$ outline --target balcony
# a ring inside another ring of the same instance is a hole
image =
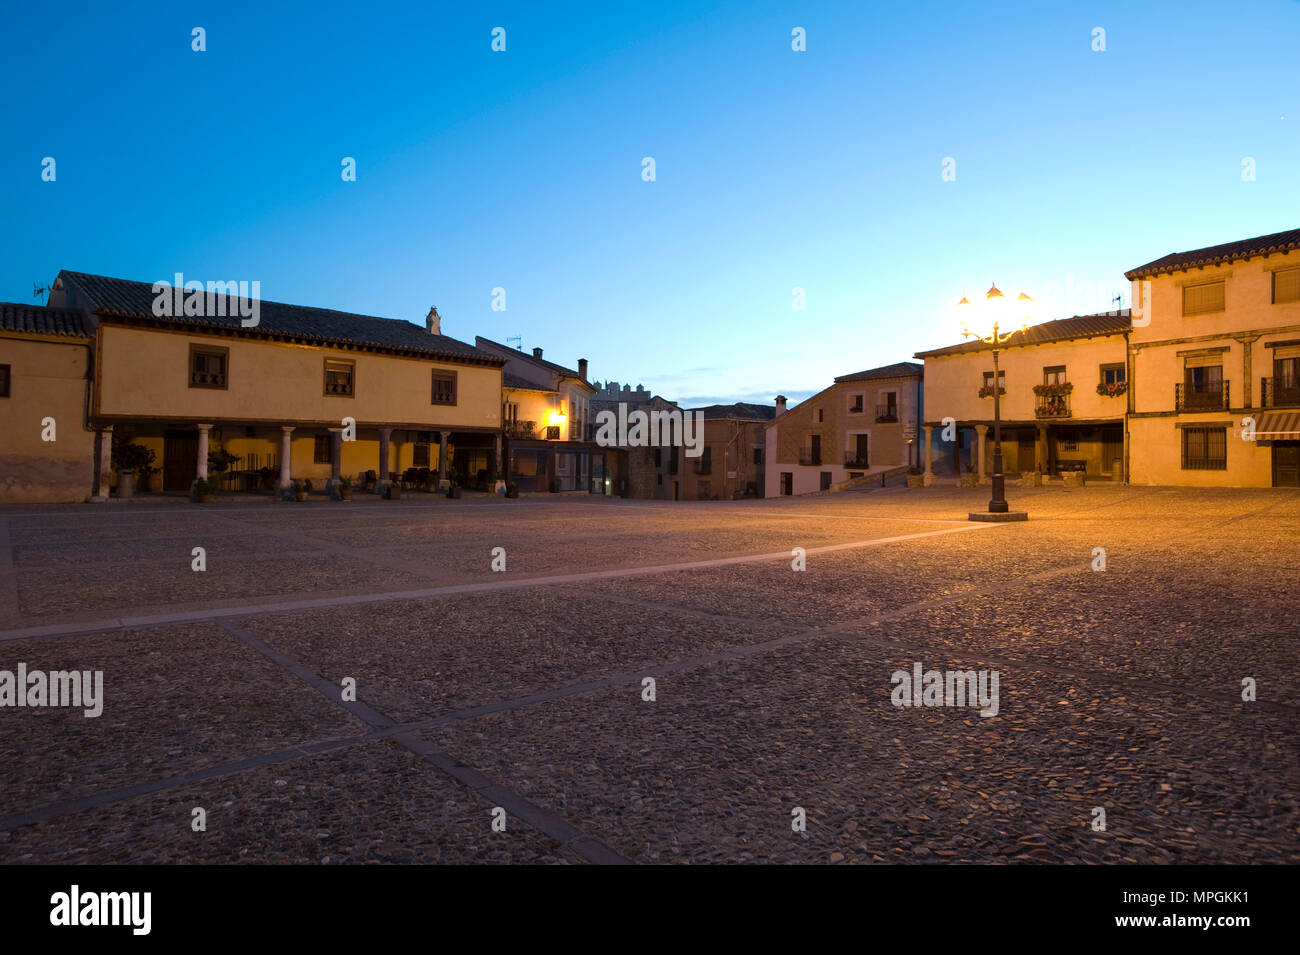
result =
[[[1223,411],[1229,409],[1229,381],[1225,381],[1197,389],[1188,388],[1184,383],[1175,384],[1175,412],[1186,412]]]
[[[819,451],[815,453],[807,450],[800,452],[799,461],[800,466],[822,466],[822,457]]]
[[[504,432],[507,438],[522,439],[535,439],[537,438],[535,421],[515,421],[513,422],[507,422],[504,427]]]
[[[1261,379],[1261,406],[1265,408],[1300,406],[1300,379],[1276,378],[1266,377]]]
[[[1070,397],[1067,393],[1062,395],[1042,395],[1036,396],[1035,405],[1035,413],[1037,419],[1058,419],[1071,417]]]
[[[693,461],[693,473],[697,475],[712,475],[711,461],[707,458],[701,458]]]
[[[893,405],[878,405],[876,409],[876,423],[898,423],[898,413],[897,406]]]
[[[844,460],[844,466],[847,468],[869,468],[867,453],[858,453],[850,451],[845,453]]]

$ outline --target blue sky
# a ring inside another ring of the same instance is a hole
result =
[[[263,298],[419,321],[436,303],[448,335],[521,339],[566,365],[588,357],[593,378],[639,383],[684,404],[807,396],[838,375],[900,360],[957,338],[948,306],[994,282],[1056,306],[1041,318],[1098,310],[1127,288],[1121,272],[1163,254],[1300,226],[1300,89],[1295,68],[1300,2],[1257,0],[1241,3],[701,3],[282,4],[82,3],[9,5],[1,38],[0,299],[26,302],[62,268],[140,279],[260,280]],[[357,159],[357,182],[341,180],[342,157]],[[190,50],[194,26],[206,29],[207,52]],[[807,52],[791,50],[792,28],[805,28]],[[642,181],[642,157],[655,158],[656,181]],[[40,179],[45,156],[57,161],[55,182]],[[506,29],[506,52],[491,51],[496,26]],[[506,289],[506,311],[491,309],[495,287]],[[955,182],[941,179],[944,157],[955,159]],[[792,310],[794,287],[805,289],[806,311]],[[1093,28],[1105,29],[1105,52],[1093,51]],[[1256,180],[1242,181],[1244,158],[1255,160]]]

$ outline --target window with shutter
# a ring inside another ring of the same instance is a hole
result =
[[[1274,271],[1273,276],[1273,303],[1276,304],[1300,301],[1300,267]]]
[[[1183,315],[1188,316],[1223,311],[1225,307],[1225,285],[1224,281],[1220,281],[1199,285],[1183,287]]]

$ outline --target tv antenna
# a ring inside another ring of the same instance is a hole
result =
[[[34,281],[33,286],[33,298],[40,298],[51,290],[47,287],[40,287]]]
[[[522,351],[522,336],[513,336],[506,339],[507,345],[514,344],[517,349]]]

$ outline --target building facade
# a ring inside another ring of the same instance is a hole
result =
[[[614,494],[621,480],[619,456],[595,444],[591,400],[598,390],[587,379],[587,359],[580,359],[575,370],[544,359],[542,348],[534,348],[531,354],[479,336],[474,346],[504,360],[501,408],[507,443],[509,478],[522,492],[548,491]]]
[[[730,405],[716,405],[684,410],[684,414],[703,414],[704,428],[702,455],[690,458],[676,448],[678,469],[675,479],[679,498],[689,500],[731,500],[765,495],[765,467],[766,427],[775,414],[775,407],[738,402]]]
[[[89,495],[93,483],[96,433],[89,416],[92,380],[94,330],[85,313],[75,310],[46,308],[13,303],[0,303],[0,502],[81,501]]]
[[[918,457],[917,430],[927,401],[922,389],[925,367],[917,363],[903,362],[837,377],[832,386],[787,410],[785,397],[778,396],[774,419],[766,426],[765,496],[796,495],[822,491],[854,478],[872,477],[914,465]]]
[[[141,490],[188,492],[200,477],[228,490],[285,491],[294,480],[310,480],[333,491],[345,475],[358,487],[378,491],[403,478],[484,486],[490,469],[473,465],[500,452],[501,359],[441,334],[439,315],[431,309],[424,329],[409,322],[265,301],[257,302],[257,323],[244,325],[237,304],[224,295],[198,294],[191,313],[160,314],[153,284],[64,270],[53,285],[45,323],[56,313],[78,314],[86,353],[84,420],[94,444],[89,456],[81,446],[72,455],[91,476],[79,493],[69,491],[64,499],[106,499],[115,483],[115,449],[128,442],[153,451],[157,472],[141,481]],[[49,392],[71,399],[68,387],[49,384]]]
[[[1136,309],[1127,355],[1132,372],[1128,406],[1132,453],[1129,479],[1136,484],[1211,486],[1300,487],[1300,229],[1166,256],[1127,272]]]
[[[1129,386],[1126,362],[1126,339],[1131,324],[1128,310],[1052,321],[1029,327],[999,347],[999,392],[1004,474],[1017,475],[1026,472],[1054,475],[1066,470],[1084,471],[1090,478],[1120,482],[1124,481],[1126,396]],[[992,345],[978,340],[917,353],[925,362],[925,417],[923,441],[926,476],[933,478],[935,437],[942,434],[947,418],[957,430],[951,448],[954,473],[974,473],[983,484],[992,475],[994,430]]]

